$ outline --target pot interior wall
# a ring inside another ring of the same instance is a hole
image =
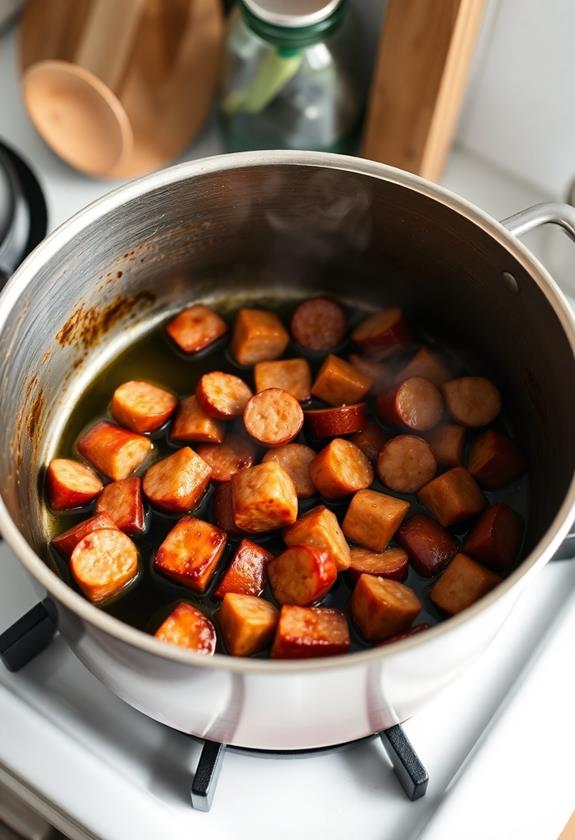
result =
[[[479,227],[448,207],[409,188],[362,174],[314,166],[270,164],[199,174],[156,189],[109,210],[67,238],[64,233],[22,293],[0,336],[0,489],[14,521],[36,549],[42,541],[37,468],[48,456],[53,429],[72,408],[72,395],[88,363],[113,341],[125,342],[144,320],[151,324],[161,313],[201,297],[251,297],[306,294],[319,290],[375,307],[398,302],[453,345],[471,348],[502,385],[531,464],[532,498],[527,547],[532,547],[547,528],[567,492],[575,463],[570,404],[575,388],[575,367],[572,351],[546,298],[516,259]],[[518,292],[504,279],[504,271],[514,275]]]

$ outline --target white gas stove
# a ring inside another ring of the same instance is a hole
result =
[[[0,665],[0,810],[25,837],[48,838],[45,820],[71,838],[177,840],[194,836],[257,840],[272,835],[279,840],[291,837],[376,840],[440,839],[491,840],[556,840],[575,806],[572,778],[574,673],[572,641],[575,636],[575,562],[563,561],[550,564],[524,594],[493,645],[470,671],[403,728],[431,776],[426,797],[412,803],[404,796],[378,738],[340,751],[303,758],[263,758],[227,751],[211,811],[206,814],[191,809],[190,792],[201,744],[148,719],[124,704],[92,677],[59,638],[19,673],[10,673]],[[35,134],[22,107],[17,83],[15,32],[0,36],[0,137],[22,153],[34,167],[46,192],[51,228],[113,186],[84,178],[59,161]],[[443,182],[500,218],[546,197],[459,151],[453,154]],[[0,633],[36,602],[29,580],[5,544],[0,546]],[[212,123],[187,155],[197,157],[222,151]],[[0,824],[0,839],[15,836]],[[31,807],[38,819],[21,809],[22,802]]]

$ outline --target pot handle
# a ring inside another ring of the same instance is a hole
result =
[[[575,208],[568,204],[558,202],[538,204],[516,213],[504,219],[500,222],[513,235],[519,237],[532,230],[546,224],[554,224],[560,226],[575,241]]]

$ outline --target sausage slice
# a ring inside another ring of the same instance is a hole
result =
[[[111,405],[111,412],[114,419],[123,426],[141,434],[157,430],[167,422],[177,407],[177,399],[172,393],[149,382],[138,380],[131,380],[119,386],[114,392]]]
[[[369,420],[363,430],[352,435],[350,439],[352,443],[359,447],[361,450],[372,463],[376,461],[380,451],[384,446],[388,439],[388,435],[383,430],[375,421]]]
[[[217,568],[225,548],[227,540],[226,534],[214,525],[190,516],[182,517],[168,534],[157,550],[154,561],[154,567],[156,571],[180,584],[198,592],[205,592]]]
[[[426,435],[439,465],[447,467],[455,467],[463,464],[463,457],[465,441],[465,427],[454,424],[441,424],[432,430]]]
[[[418,497],[443,527],[448,527],[473,516],[481,512],[485,506],[486,502],[476,482],[467,470],[462,467],[456,467],[432,480],[419,491]]]
[[[316,455],[315,451],[302,444],[293,443],[270,450],[263,458],[262,463],[273,461],[279,464],[291,478],[294,484],[298,498],[307,499],[315,495],[316,490],[309,473],[309,467]]]
[[[309,468],[309,475],[317,491],[326,499],[333,500],[344,498],[370,486],[374,479],[373,469],[368,459],[356,445],[347,440],[340,438],[335,438],[312,461]]]
[[[406,551],[413,566],[418,573],[425,577],[431,577],[445,567],[458,551],[458,544],[449,532],[444,529],[436,522],[423,514],[416,514],[402,524],[396,535],[396,539]]]
[[[269,602],[261,598],[245,594],[227,593],[224,598],[222,605],[218,613],[218,618],[227,651],[233,656],[250,656],[263,650],[270,644],[273,638],[279,615],[277,608]]]
[[[183,647],[205,655],[211,655],[215,652],[217,637],[214,625],[201,611],[189,603],[180,602],[155,632],[155,637],[165,642]]]
[[[439,387],[452,378],[452,374],[437,353],[426,347],[421,347],[412,358],[400,371],[396,377],[396,382],[400,383],[406,379],[413,377],[422,377]]]
[[[166,326],[167,333],[183,353],[191,354],[199,352],[214,343],[228,331],[228,326],[213,309],[201,304],[197,304],[184,310],[169,322]]]
[[[378,415],[384,422],[413,431],[428,431],[438,424],[441,419],[443,411],[443,402],[441,394],[435,385],[428,380],[421,377],[413,377],[405,380],[392,390],[381,395],[377,400],[376,407]]]
[[[379,553],[373,552],[363,548],[353,547],[351,551],[351,564],[347,572],[347,577],[354,585],[362,574],[368,574],[395,580],[404,581],[408,574],[408,555],[402,548],[390,547]]]
[[[501,503],[488,507],[478,520],[463,544],[463,550],[466,555],[496,571],[505,571],[511,568],[517,555],[521,539],[522,526],[520,517],[506,504]]]
[[[181,399],[170,432],[171,439],[176,442],[220,443],[224,440],[225,432],[225,424],[212,418],[202,410],[195,395]]]
[[[270,562],[267,567],[268,578],[275,598],[280,604],[293,604],[303,606],[308,606],[318,601],[325,596],[337,578],[337,569],[332,555],[321,549],[310,545],[292,546]]]
[[[375,313],[362,322],[351,334],[352,339],[362,352],[369,356],[380,360],[405,351],[411,342],[411,334],[402,310],[394,306]]]
[[[382,483],[394,491],[402,493],[410,493],[418,491],[435,476],[437,469],[437,463],[431,447],[427,441],[420,437],[411,435],[399,435],[388,440],[379,454],[377,462],[377,472]]]
[[[239,365],[254,365],[258,362],[277,359],[284,353],[289,341],[289,335],[277,315],[268,311],[244,308],[237,313],[231,345],[231,354]]]
[[[212,468],[212,480],[216,482],[228,482],[239,472],[252,466],[255,460],[256,453],[254,445],[248,438],[239,435],[229,434],[222,444],[203,444],[196,447],[198,455]]]
[[[254,533],[263,533],[293,524],[297,517],[298,505],[296,491],[292,480],[279,464],[271,461],[237,473],[232,479],[232,492],[235,526],[244,531]]]
[[[281,610],[271,654],[272,658],[290,659],[332,656],[348,653],[350,645],[349,629],[345,616],[338,610],[320,607],[306,607],[283,605]]]
[[[137,476],[110,483],[105,486],[96,504],[96,513],[108,513],[118,528],[129,535],[137,534],[144,532],[144,511],[142,499],[141,479]]]
[[[102,512],[78,524],[67,530],[52,540],[52,545],[65,559],[69,559],[76,545],[80,542],[88,535],[94,531],[104,529],[113,529],[117,527],[108,513]]]
[[[270,388],[257,394],[251,398],[247,404],[243,415],[244,425],[248,434],[258,442],[267,447],[282,446],[289,443],[296,438],[303,426],[304,416],[302,409],[298,401],[286,391],[279,388]]]
[[[455,422],[470,427],[481,427],[489,424],[499,415],[501,408],[501,396],[497,387],[488,378],[472,376],[466,376],[446,382],[442,387],[443,394],[447,408]]]
[[[350,611],[354,622],[362,636],[369,641],[377,642],[407,631],[422,607],[421,602],[413,590],[400,582],[362,573],[353,591],[350,601]]]
[[[103,488],[102,482],[97,474],[88,466],[72,459],[57,458],[50,462],[47,472],[47,482],[49,503],[53,510],[68,510],[86,505],[93,501]]]
[[[304,412],[305,423],[306,429],[310,435],[317,438],[334,437],[359,432],[364,428],[367,422],[365,404],[361,404],[324,409],[312,409]]]
[[[375,552],[382,553],[387,546],[410,508],[409,502],[375,491],[366,489],[358,491],[353,497],[343,522],[343,532],[346,537]]]
[[[519,478],[526,468],[526,462],[524,456],[514,442],[501,433],[494,430],[487,430],[476,438],[470,446],[468,465],[469,471],[482,487],[488,490],[495,490]]]
[[[273,555],[262,547],[245,538],[239,545],[229,566],[214,593],[214,597],[221,599],[229,593],[258,596],[262,593],[265,585],[267,564],[273,559]]]
[[[150,502],[157,507],[168,513],[178,513],[193,510],[199,503],[209,483],[211,474],[211,468],[204,460],[189,447],[184,447],[173,454],[153,464],[146,473],[143,480],[143,491]]]
[[[316,351],[328,351],[334,349],[343,341],[347,328],[347,319],[344,311],[340,304],[330,298],[321,296],[304,301],[296,308],[291,321],[291,332],[295,341],[307,350]]]
[[[286,391],[299,402],[307,402],[311,396],[311,372],[309,364],[305,358],[260,362],[255,365],[254,372],[254,378],[257,393],[272,388],[280,388]]]
[[[135,579],[139,572],[138,552],[134,544],[127,535],[114,527],[113,529],[102,529],[93,531],[86,536],[75,546],[70,559],[70,570],[75,581],[86,597],[93,603],[99,604],[117,595]]]
[[[126,478],[144,462],[153,448],[152,442],[146,437],[127,430],[107,421],[100,421],[93,426],[78,440],[77,447],[80,454],[84,457],[98,470],[113,480],[118,480]]]
[[[244,381],[238,377],[231,374],[219,371],[213,371],[202,376],[199,381],[196,391],[196,395],[200,408],[209,416],[218,420],[227,420],[241,416],[249,400],[252,396],[252,391]]]
[[[211,504],[211,513],[213,522],[221,529],[228,533],[230,537],[235,538],[241,537],[242,533],[235,525],[233,510],[233,503],[231,481],[227,481],[216,484],[212,497]]]
[[[360,402],[366,397],[373,385],[373,379],[361,372],[354,366],[334,355],[328,355],[318,373],[311,390],[312,395],[332,406],[348,405]]]
[[[376,396],[389,388],[392,383],[392,376],[388,364],[381,362],[356,354],[349,355],[349,363],[365,376],[372,380],[372,385],[370,391],[370,395]]]
[[[346,570],[351,564],[350,550],[335,514],[324,506],[318,506],[297,519],[294,525],[284,531],[283,538],[287,546],[306,545],[315,546],[326,551],[333,557],[338,571]]]
[[[432,587],[429,594],[432,601],[442,610],[449,615],[454,615],[469,607],[485,595],[501,582],[501,578],[460,552],[454,558]]]

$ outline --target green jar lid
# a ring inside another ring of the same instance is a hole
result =
[[[248,27],[263,39],[283,50],[289,51],[301,49],[322,40],[339,26],[343,17],[346,0],[292,0],[287,10],[285,0],[240,0],[240,8]]]

